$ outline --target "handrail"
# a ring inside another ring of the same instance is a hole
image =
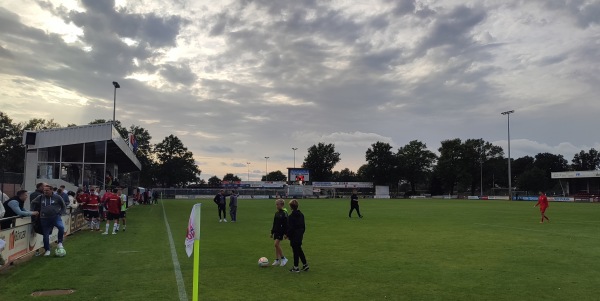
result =
[[[30,218],[33,216],[15,216],[11,217],[8,217],[0,218],[0,222],[5,221],[12,220],[11,227],[4,229],[5,228],[0,229],[1,230],[5,230],[9,229],[14,228],[14,224],[16,220],[17,219],[21,218],[22,219],[26,218]],[[67,207],[68,213],[66,214],[71,214],[79,208],[75,208]],[[32,222],[31,221],[27,223],[24,224],[28,224]]]

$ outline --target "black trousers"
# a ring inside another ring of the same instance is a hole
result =
[[[237,219],[237,206],[231,206],[230,209],[230,216],[232,221],[236,221]]]
[[[302,238],[298,239],[294,239],[291,241],[291,245],[293,253],[294,263],[294,267],[298,267],[299,261],[301,261],[304,265],[308,264],[304,253],[302,247]]]
[[[218,205],[219,218],[222,219],[226,219],[226,206],[224,205]],[[221,217],[222,216],[224,217]]]
[[[356,210],[357,213],[359,217],[362,216],[360,212],[359,206],[358,202],[352,202],[351,204],[351,208],[349,213],[349,217],[351,217],[354,210]]]

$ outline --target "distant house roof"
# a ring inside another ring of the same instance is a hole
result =
[[[102,124],[97,124],[71,127],[51,129],[36,131],[36,139],[34,145],[29,145],[27,149],[34,149],[76,144],[97,142],[102,141],[108,141],[108,151],[107,156],[119,165],[120,169],[124,172],[137,170],[141,170],[141,164],[133,152],[111,123],[106,123]]]

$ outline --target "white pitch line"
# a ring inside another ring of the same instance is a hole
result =
[[[163,209],[164,219],[169,240],[171,253],[177,285],[178,285],[179,299],[181,301],[188,301],[188,299],[181,271],[180,265],[176,251],[175,246],[170,227],[168,222],[166,213],[163,201],[161,201],[162,209]]]

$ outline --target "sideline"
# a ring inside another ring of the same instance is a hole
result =
[[[164,206],[163,200],[160,200],[163,211],[164,219],[169,240],[171,253],[177,285],[178,286],[179,298],[180,301],[188,301],[188,299],[181,271],[180,265],[176,251],[174,242],[171,231],[170,226],[168,222],[166,212]]]

